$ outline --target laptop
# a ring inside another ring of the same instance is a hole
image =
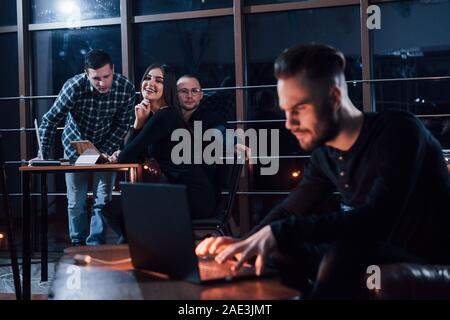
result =
[[[164,274],[174,279],[184,280],[195,283],[200,283],[228,281],[256,276],[254,267],[246,263],[238,272],[232,272],[230,268],[236,262],[230,261],[219,265],[212,257],[208,259],[198,258],[195,253],[195,245],[188,206],[185,186],[168,184],[132,183],[121,182],[122,197],[122,204],[125,225],[132,263],[136,269],[142,269]]]
[[[29,162],[29,166],[54,166],[61,165],[61,161],[57,160],[53,160],[43,159],[42,146],[39,133],[39,128],[38,123],[36,118],[35,117],[34,124],[36,137],[37,141],[38,149],[38,157],[30,160]]]

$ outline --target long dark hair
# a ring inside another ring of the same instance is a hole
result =
[[[139,88],[141,100],[142,98],[142,84],[149,72],[153,69],[161,69],[164,77],[164,83],[163,96],[167,106],[171,108],[175,108],[179,116],[181,117],[181,109],[179,103],[176,82],[176,78],[175,74],[173,70],[169,65],[162,63],[153,63],[148,67],[143,75]]]

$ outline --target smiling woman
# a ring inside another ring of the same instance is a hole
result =
[[[142,101],[135,108],[135,122],[129,139],[122,152],[115,152],[119,163],[142,163],[146,157],[155,159],[162,171],[164,182],[186,185],[188,202],[191,218],[207,218],[213,216],[215,212],[217,200],[219,196],[218,186],[214,185],[201,165],[187,164],[175,164],[171,156],[172,150],[176,144],[171,138],[173,132],[178,129],[188,129],[187,125],[181,115],[178,98],[175,74],[167,64],[154,64],[146,69],[140,85]],[[121,211],[121,205],[115,199],[105,207],[104,215],[109,224],[122,238],[126,238],[123,227],[123,215]]]

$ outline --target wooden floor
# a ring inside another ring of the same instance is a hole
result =
[[[70,241],[68,235],[66,214],[64,212],[58,215],[50,215],[48,221],[49,225],[48,230],[48,244],[49,256],[48,275],[49,281],[44,283],[40,281],[40,261],[38,253],[32,260],[32,281],[31,286],[33,298],[38,300],[47,299],[48,292],[55,270],[56,264],[62,255],[65,248],[70,247]],[[0,300],[6,300],[15,299],[15,292],[11,266],[10,265],[9,254],[6,239],[0,240]],[[15,231],[16,247],[20,252],[22,246],[21,241],[21,236],[20,219],[14,222]],[[115,243],[118,237],[109,229],[107,233],[107,243]],[[39,239],[36,235],[33,239],[33,248],[37,253],[39,250]],[[1,228],[4,224],[0,218],[0,229],[1,233],[6,234]],[[18,252],[19,258],[22,253]]]
[[[49,254],[48,277],[48,282],[41,282],[41,278],[40,273],[41,269],[40,264],[40,260],[36,259],[32,259],[32,284],[31,282],[33,296],[32,299],[41,300],[46,300],[48,295],[49,288],[55,272],[56,261],[58,260],[62,253],[60,254]],[[0,300],[8,300],[15,299],[15,292],[12,271],[9,259],[2,258],[4,259],[0,259]]]
[[[16,297],[14,293],[0,293],[0,300],[16,300]],[[47,300],[48,296],[45,294],[33,294],[32,296],[32,300]]]

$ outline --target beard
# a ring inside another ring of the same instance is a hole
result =
[[[338,114],[334,112],[330,101],[325,101],[317,108],[316,115],[317,119],[317,123],[314,127],[314,132],[310,130],[305,130],[304,133],[308,132],[313,138],[309,141],[304,141],[298,140],[301,148],[308,152],[313,150],[324,145],[328,142],[334,139],[337,135],[339,131],[339,121]],[[301,133],[304,130],[300,130]]]

